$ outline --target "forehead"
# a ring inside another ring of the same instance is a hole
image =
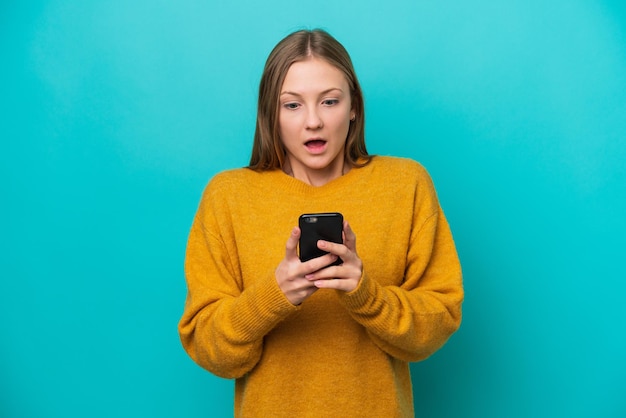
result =
[[[289,67],[282,87],[281,92],[289,91],[293,92],[322,91],[332,88],[337,88],[346,91],[348,84],[347,80],[343,72],[338,68],[327,61],[316,57],[313,57],[306,60],[296,62]]]

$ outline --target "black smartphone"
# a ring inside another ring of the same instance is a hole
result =
[[[323,240],[338,243],[343,243],[342,237],[343,225],[343,214],[336,212],[321,213],[303,214],[299,217],[299,226],[301,233],[299,244],[299,252],[300,260],[304,262],[321,256],[328,252],[321,250],[317,247],[317,240]],[[342,264],[342,261],[339,257],[332,265],[337,265]]]

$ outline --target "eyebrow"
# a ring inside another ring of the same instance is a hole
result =
[[[319,95],[321,96],[329,93],[335,90],[339,91],[339,92],[343,93],[343,90],[337,87],[333,87],[322,91]],[[298,93],[289,91],[285,91],[280,93],[280,96],[285,95],[291,95],[299,97],[301,97],[302,96]]]

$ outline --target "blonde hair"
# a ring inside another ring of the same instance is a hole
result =
[[[282,39],[274,48],[267,59],[260,83],[259,90],[256,127],[251,158],[248,168],[260,171],[282,168],[285,162],[285,150],[280,138],[278,118],[280,90],[290,66],[294,63],[313,57],[323,59],[341,71],[345,76],[350,89],[352,108],[356,117],[350,124],[345,147],[345,160],[352,168],[366,165],[371,158],[366,150],[364,134],[365,121],[363,95],[349,55],[343,46],[327,32],[319,29],[297,31]]]

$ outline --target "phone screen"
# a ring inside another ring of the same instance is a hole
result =
[[[317,248],[317,241],[322,240],[339,243],[342,243],[343,215],[337,212],[322,213],[304,214],[299,217],[299,227],[301,231],[300,242],[299,241],[300,260],[304,262],[321,256],[328,253]],[[342,263],[342,259],[338,259],[332,265],[338,265]]]

